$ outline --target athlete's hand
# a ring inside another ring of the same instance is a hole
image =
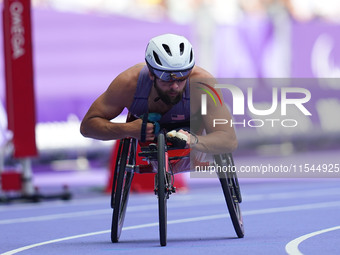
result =
[[[153,141],[155,139],[154,128],[154,124],[152,123],[147,123],[146,130],[146,141]]]
[[[190,133],[184,130],[180,129],[179,131],[173,130],[167,133],[167,137],[168,139],[175,147],[186,148],[190,147],[191,141],[193,141],[192,136]]]
[[[133,125],[133,129],[132,133],[134,133],[131,135],[139,140],[141,140],[141,137],[142,121],[143,123],[142,119],[138,119],[131,122],[131,125]],[[146,128],[146,141],[153,141],[155,137],[154,130],[154,125],[151,123],[147,123]]]

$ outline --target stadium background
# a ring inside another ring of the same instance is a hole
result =
[[[105,186],[108,173],[109,160],[113,142],[102,142],[84,138],[79,133],[80,121],[93,100],[103,92],[115,76],[133,64],[143,61],[145,47],[150,37],[169,32],[185,35],[193,42],[197,64],[205,68],[218,78],[286,78],[326,78],[325,81],[309,88],[312,94],[313,118],[302,117],[303,128],[284,133],[281,129],[270,130],[262,129],[237,129],[240,146],[235,156],[249,153],[268,156],[291,155],[302,151],[338,149],[340,129],[340,119],[334,117],[340,109],[339,93],[340,87],[336,80],[340,75],[340,36],[338,32],[340,24],[340,5],[339,1],[257,0],[208,1],[200,0],[165,1],[149,0],[121,0],[83,1],[41,0],[32,2],[33,57],[37,120],[36,132],[39,157],[33,159],[34,174],[60,172],[89,174],[95,171],[102,173],[96,184]],[[0,61],[0,117],[1,121],[0,130],[2,165],[13,167],[18,163],[10,157],[11,152],[5,147],[6,133],[6,120],[4,82],[4,61]],[[56,182],[46,176],[45,181],[51,185]],[[4,48],[1,34],[0,47]],[[0,50],[0,59],[4,53]]]

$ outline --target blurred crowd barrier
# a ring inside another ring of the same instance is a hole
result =
[[[50,8],[62,11],[85,13],[119,14],[122,15],[147,20],[158,21],[166,19],[170,19],[175,22],[184,23],[189,23],[194,21],[197,10],[204,9],[213,15],[216,22],[220,24],[237,22],[243,16],[248,14],[265,15],[275,9],[279,9],[283,12],[287,12],[291,15],[293,19],[304,22],[314,19],[319,18],[333,22],[340,22],[340,3],[336,0],[323,0],[325,1],[314,0],[215,0],[117,0],[31,0],[34,7]]]

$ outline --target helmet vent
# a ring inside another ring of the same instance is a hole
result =
[[[180,43],[179,47],[180,49],[180,55],[183,55],[184,51],[184,43]]]
[[[191,63],[193,59],[193,53],[192,48],[190,54],[190,59],[189,63]]]
[[[155,60],[158,65],[162,66],[162,64],[156,52],[154,51],[153,50],[153,55]]]
[[[172,56],[171,50],[170,49],[168,45],[166,44],[162,44],[162,45],[164,49],[170,57],[171,56]]]

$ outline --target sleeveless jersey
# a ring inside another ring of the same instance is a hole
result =
[[[128,110],[132,114],[137,117],[139,117],[144,114],[148,112],[148,97],[151,91],[153,85],[153,81],[149,78],[149,71],[147,67],[148,66],[144,66],[140,72],[138,79],[137,86],[133,102]],[[160,124],[171,123],[190,122],[190,97],[189,78],[187,81],[185,90],[183,94],[182,100],[172,107],[169,111],[164,114],[159,122]]]

